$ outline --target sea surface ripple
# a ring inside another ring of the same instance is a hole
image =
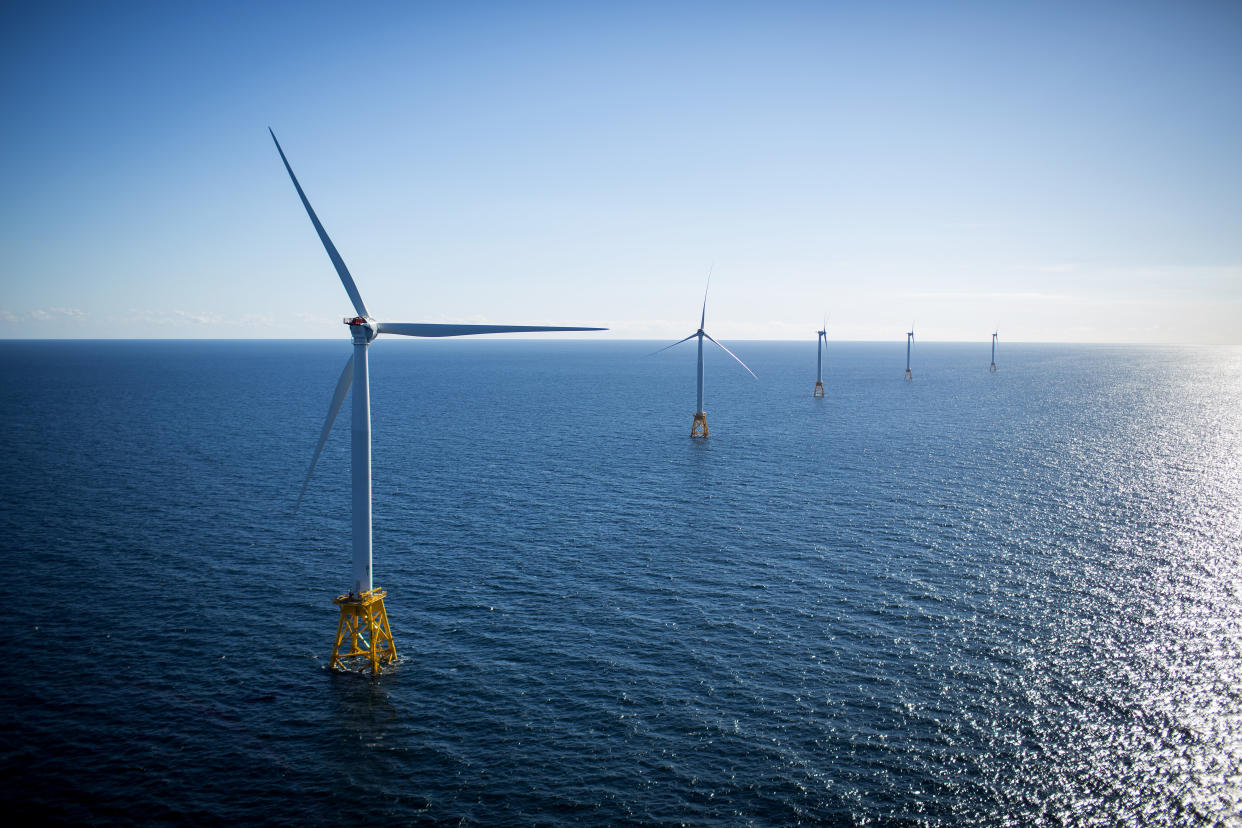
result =
[[[0,678],[0,798],[12,815],[73,823],[322,824],[356,820],[461,825],[909,825],[1242,826],[1242,350],[1001,344],[998,373],[988,374],[989,345],[915,344],[913,382],[903,382],[905,344],[829,343],[825,399],[813,399],[814,334],[804,343],[729,343],[761,379],[716,353],[707,362],[708,441],[688,439],[695,397],[692,345],[650,357],[650,342],[380,341],[371,350],[376,584],[383,587],[401,661],[377,680],[327,670],[338,595],[350,577],[348,407],[344,408],[300,509],[293,508],[337,375],[351,350],[346,342],[1,342],[0,591],[6,610]]]

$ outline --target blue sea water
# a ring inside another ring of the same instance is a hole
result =
[[[299,511],[293,508],[337,376],[351,350],[346,342],[0,342],[0,594],[4,609],[0,687],[0,798],[11,815],[78,823],[454,824],[459,825],[1242,825],[1242,351],[1004,344],[990,375],[989,344],[915,344],[913,382],[903,382],[905,344],[830,343],[825,399],[813,399],[814,339],[804,343],[735,343],[761,381],[717,353],[707,363],[708,441],[688,439],[695,398],[693,345],[651,357],[651,342],[380,341],[372,348],[375,580],[383,588],[401,662],[376,680],[327,670],[339,595],[350,574],[348,408],[343,411]]]

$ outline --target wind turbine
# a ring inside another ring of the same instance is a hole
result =
[[[994,331],[992,335],[992,357],[989,369],[990,372],[996,372],[997,368],[995,360],[995,354],[997,341],[998,331]]]
[[[735,360],[757,380],[757,376],[750,368],[728,349],[713,338],[705,330],[705,311],[707,292],[710,286],[710,268],[705,292],[699,329],[684,339],[663,348],[654,353],[660,353],[693,338],[698,337],[697,388],[697,405],[692,424],[691,437],[707,438],[709,434],[703,405],[704,389],[703,339],[708,339],[719,347]]]
[[[340,607],[337,637],[329,667],[345,669],[344,658],[361,657],[369,661],[373,675],[379,671],[381,661],[387,663],[395,661],[396,653],[383,602],[386,592],[374,586],[372,580],[371,444],[369,394],[368,347],[380,333],[419,337],[438,337],[517,332],[604,330],[600,328],[514,325],[471,325],[381,322],[371,317],[343,260],[323,227],[298,181],[271,127],[269,131],[291,180],[356,312],[355,316],[344,320],[352,336],[353,352],[337,383],[323,428],[298,500],[300,503],[338,412],[352,383],[351,464],[352,492],[352,583],[349,592],[334,600]],[[347,640],[348,652],[341,651]]]
[[[824,327],[817,332],[817,380],[813,392],[813,397],[824,397],[825,393],[822,381],[822,366],[823,356],[826,350],[827,344],[827,339],[826,325],[827,315],[825,315],[824,323]]]
[[[914,325],[912,320],[911,330],[907,334],[907,364],[904,378],[908,381],[912,380],[912,375],[910,367],[910,361],[911,347],[914,337],[914,333],[913,329]]]

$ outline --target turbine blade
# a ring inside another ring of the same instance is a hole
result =
[[[482,334],[525,332],[576,331],[590,331],[607,330],[606,328],[588,327],[497,325],[447,324],[419,323],[402,323],[380,322],[377,326],[377,332],[416,337],[446,337]]]
[[[323,227],[298,181],[272,129],[268,127],[286,169],[316,231],[327,252],[358,315],[369,319],[369,314],[362,300],[359,292],[343,260]]]
[[[670,345],[664,347],[648,355],[652,356],[672,348],[689,340],[697,336],[698,332],[696,332]]]
[[[706,301],[710,284],[710,279],[712,271],[714,268],[714,261],[709,267],[709,271],[706,284],[702,309],[700,328],[705,327],[705,313]]]
[[[295,509],[300,505],[312,475],[318,459],[325,445],[339,410],[352,383],[354,368],[354,361],[351,355],[338,381],[321,434],[320,439],[314,453],[303,485],[296,504]]]
[[[728,349],[705,332],[704,331],[704,336],[715,344],[736,360],[744,368],[757,380],[759,379],[750,368],[739,358]]]

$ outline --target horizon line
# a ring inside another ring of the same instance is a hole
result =
[[[0,339],[0,344],[50,342],[348,342],[345,338],[327,337],[16,337]],[[1089,340],[1006,340],[1005,345],[1072,345],[1242,348],[1242,343],[1220,342],[1192,342]],[[453,342],[496,342],[503,341],[546,342],[667,343],[669,338],[611,338],[558,336],[549,338],[546,334],[540,337],[506,336],[500,341],[493,335],[485,336],[481,334],[452,337]],[[922,339],[914,344],[991,344],[991,334],[984,339]],[[905,338],[888,339],[831,339],[830,342],[840,344],[905,344]],[[755,339],[721,338],[731,342],[795,344],[806,344],[811,339]],[[403,337],[402,340],[440,340],[435,337]]]

